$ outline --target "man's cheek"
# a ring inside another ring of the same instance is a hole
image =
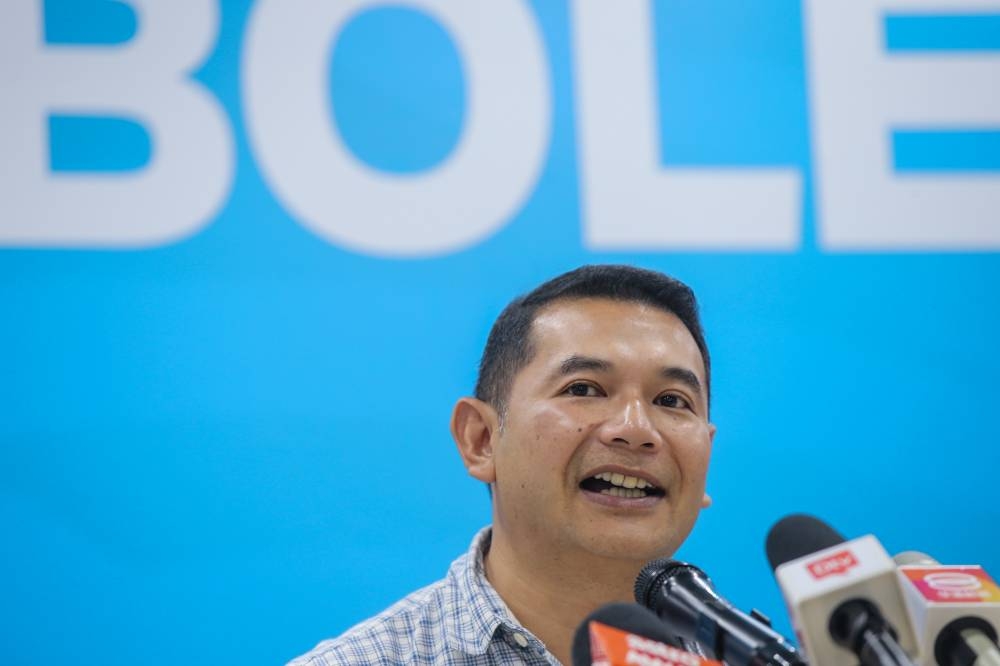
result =
[[[545,435],[554,436],[560,433],[567,434],[583,432],[582,417],[567,405],[557,404],[545,404],[537,407],[530,421],[532,430],[538,435],[545,436]]]

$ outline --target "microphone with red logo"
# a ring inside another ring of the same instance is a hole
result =
[[[637,604],[615,603],[603,606],[592,613],[580,624],[575,633],[572,646],[572,666],[722,666],[721,662],[708,660],[669,645],[669,634],[654,613]]]
[[[1000,666],[1000,650],[997,643],[1000,624],[1000,588],[979,565],[943,566],[931,557],[922,553],[910,551],[895,556],[894,560],[899,566],[897,571],[909,617],[918,635],[919,647],[919,665],[924,666]]]
[[[787,640],[770,627],[770,621],[756,610],[744,613],[717,594],[707,575],[695,566],[666,558],[650,561],[640,573],[635,583],[635,598],[641,604],[652,610],[663,622],[670,633],[669,643],[683,646],[724,662],[730,666],[805,666],[805,660]]]
[[[856,666],[859,661],[863,666],[914,665],[909,655],[916,653],[916,644],[898,584],[895,564],[875,537],[870,535],[848,541],[822,521],[807,515],[793,515],[780,520],[769,532],[766,544],[767,556],[784,597],[801,644],[810,661],[823,666]]]

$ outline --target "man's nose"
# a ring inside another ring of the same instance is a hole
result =
[[[636,398],[625,400],[614,407],[614,412],[610,414],[602,426],[600,432],[600,437],[603,443],[610,446],[621,446],[634,449],[653,450],[659,449],[663,443],[662,437],[652,421],[650,411],[651,406],[640,399]]]

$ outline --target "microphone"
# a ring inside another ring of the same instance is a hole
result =
[[[730,666],[804,666],[806,662],[785,638],[770,628],[770,621],[756,610],[746,615],[717,594],[709,578],[695,566],[666,558],[649,562],[639,574],[635,586],[635,597],[639,603],[655,612],[666,625],[672,636],[670,643],[696,649],[715,659],[723,661]]]
[[[919,637],[920,666],[1000,666],[1000,649],[997,642],[1000,623],[1000,588],[980,566],[944,566],[926,554],[913,551],[898,554],[894,559],[899,566],[897,571],[909,617]]]
[[[571,652],[573,666],[624,666],[631,663],[640,666],[723,666],[720,662],[707,660],[669,645],[669,634],[657,617],[649,610],[636,604],[613,603],[601,607],[589,615],[579,626],[574,635]]]
[[[908,655],[916,653],[916,644],[896,577],[895,564],[875,537],[870,535],[849,541],[819,519],[800,514],[786,517],[772,527],[766,541],[767,556],[784,597],[803,650],[812,662],[824,666],[871,666],[899,665],[914,666]]]

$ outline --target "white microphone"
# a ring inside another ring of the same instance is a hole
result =
[[[779,521],[768,534],[766,548],[768,558],[784,597],[800,643],[810,662],[822,666],[858,666],[914,665],[910,655],[916,654],[917,646],[898,583],[895,563],[874,536],[869,535],[849,541],[819,519],[805,515],[791,515]]]
[[[997,643],[1000,626],[1000,588],[979,565],[944,566],[926,554],[913,551],[897,554],[894,559],[899,566],[897,572],[909,616],[918,637],[920,666],[1000,666],[1000,650]]]

